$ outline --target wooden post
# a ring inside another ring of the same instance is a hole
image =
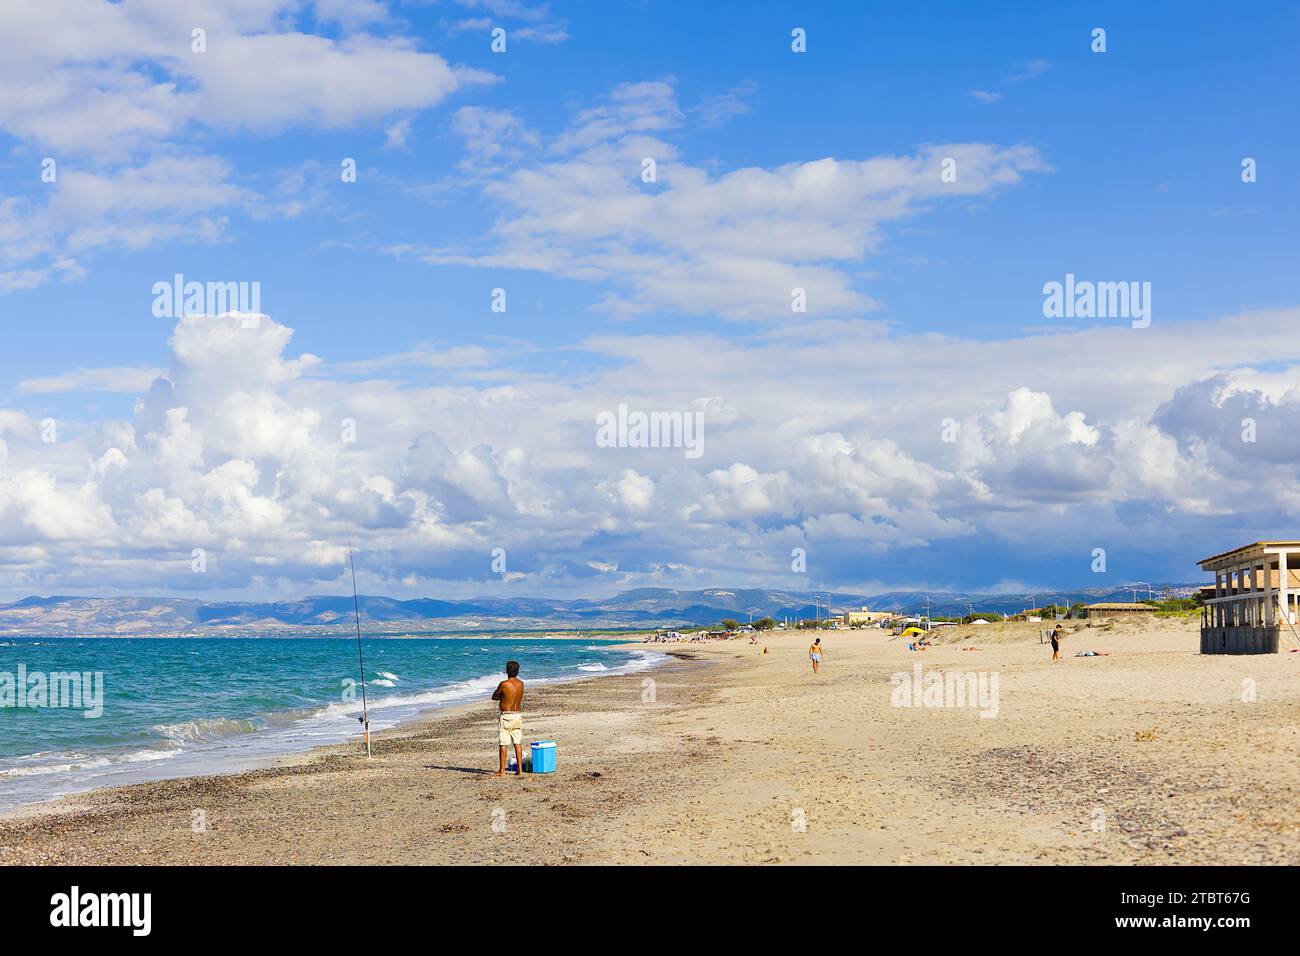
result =
[[[1266,553],[1264,561],[1265,589],[1264,622],[1266,626],[1272,626],[1275,622],[1276,587],[1275,587],[1270,556]]]
[[[1290,607],[1288,555],[1284,547],[1279,554],[1279,601],[1287,624],[1291,623]]]
[[[1269,606],[1268,595],[1270,587],[1270,566],[1267,556],[1261,562],[1259,573],[1259,587],[1260,595],[1257,601],[1258,626],[1265,626],[1269,620]]]
[[[1210,623],[1212,627],[1217,626],[1219,611],[1219,603],[1217,600],[1211,605],[1210,614]],[[1221,573],[1215,570],[1215,599],[1222,597]]]
[[[1212,606],[1211,619],[1211,626],[1216,627],[1221,626],[1222,611],[1221,610],[1222,606],[1221,602],[1216,600],[1215,604]],[[1223,585],[1223,574],[1221,570],[1215,570],[1215,597],[1218,599],[1223,597],[1226,589]]]

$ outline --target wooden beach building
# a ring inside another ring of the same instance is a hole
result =
[[[1199,561],[1201,569],[1215,574],[1214,595],[1207,599],[1202,610],[1201,652],[1207,654],[1237,654],[1278,653],[1282,629],[1294,630],[1300,605],[1300,541],[1265,541],[1252,543]]]
[[[1153,605],[1140,603],[1114,602],[1104,602],[1085,605],[1085,609],[1090,620],[1102,622],[1110,621],[1121,622],[1139,620],[1152,617],[1157,609]]]

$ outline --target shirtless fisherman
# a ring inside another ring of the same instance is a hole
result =
[[[507,680],[501,681],[492,696],[492,700],[499,702],[499,754],[500,758],[499,769],[495,776],[505,776],[507,761],[507,750],[510,745],[514,747],[516,762],[516,775],[522,775],[522,759],[521,748],[522,742],[523,720],[521,711],[524,694],[524,684],[518,677],[520,666],[518,662],[511,660],[506,663]]]

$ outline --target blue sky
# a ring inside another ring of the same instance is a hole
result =
[[[353,520],[371,557],[368,588],[396,593],[581,593],[635,586],[1040,587],[1093,585],[1092,549],[1108,550],[1107,581],[1195,579],[1194,559],[1260,537],[1292,536],[1288,418],[1295,403],[1298,94],[1291,76],[1300,18],[1294,5],[1128,4],[814,4],[551,3],[194,2],[61,5],[3,13],[0,131],[0,555],[9,566],[0,594],[197,590],[245,596],[331,590],[338,580],[337,525]],[[198,281],[259,281],[266,321],[232,346],[230,316],[185,323],[151,314],[152,286],[178,272]],[[704,415],[705,454],[689,461],[678,450],[595,447],[593,415],[620,405]],[[1151,283],[1153,324],[1044,318],[1042,286],[1069,273],[1092,280]],[[943,157],[958,156],[956,189],[934,184]],[[358,421],[359,441],[336,448],[341,418]],[[791,313],[787,288],[808,288],[807,312]],[[494,546],[511,554],[505,577],[488,567]],[[961,422],[960,441],[937,440],[944,420]],[[660,164],[657,183],[639,181],[644,156]],[[806,575],[789,570],[794,547],[808,552]],[[201,575],[190,568],[194,547],[214,558]],[[192,27],[207,29],[205,52],[189,50]],[[60,438],[42,443],[38,423],[53,418]],[[490,311],[492,289],[507,290],[507,312]],[[1257,441],[1238,436],[1245,416],[1259,421]],[[791,52],[794,27],[807,30],[807,53]],[[40,180],[44,157],[57,160],[57,182]],[[1241,181],[1243,157],[1257,161],[1258,181]],[[339,180],[345,157],[357,162],[357,182]],[[1090,50],[1093,28],[1106,29],[1105,53]],[[489,48],[495,27],[506,30],[506,53]]]

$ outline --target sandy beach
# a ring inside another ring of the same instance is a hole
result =
[[[460,707],[380,735],[370,761],[354,746],[326,747],[266,769],[240,774],[149,783],[77,796],[0,819],[0,864],[393,864],[998,864],[1297,864],[1300,856],[1300,659],[1289,636],[1278,655],[1200,656],[1195,619],[1078,629],[1064,640],[1065,661],[1053,664],[1034,623],[954,628],[943,645],[915,654],[880,630],[823,631],[826,659],[819,675],[807,666],[808,632],[779,633],[766,639],[767,655],[746,640],[656,646],[674,659],[652,672],[536,687],[526,697],[526,738],[559,741],[558,773],[497,780],[493,704]],[[900,673],[913,677],[917,663],[925,673],[969,673],[997,689],[996,716],[981,716],[979,706],[898,706]],[[1085,648],[1111,656],[1075,658]]]

